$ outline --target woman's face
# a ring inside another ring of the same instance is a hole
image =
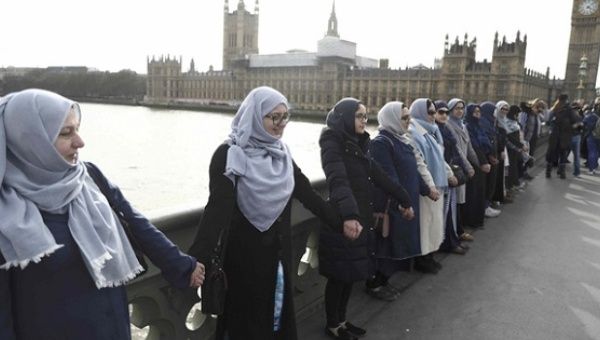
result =
[[[359,104],[359,107],[355,114],[355,133],[358,134],[364,134],[366,126],[368,119],[366,108],[363,104]]]
[[[269,113],[263,117],[263,126],[266,131],[271,135],[279,139],[282,137],[284,130],[287,125],[289,121],[290,116],[286,106],[283,104],[279,104]]]
[[[402,110],[400,118],[401,118],[401,124],[404,130],[407,131],[408,131],[411,118],[409,111],[410,110],[406,107],[405,106]]]
[[[501,116],[506,117],[506,115],[507,115],[509,111],[509,107],[506,105],[505,105],[501,107],[500,112]]]
[[[448,120],[448,109],[444,108],[439,108],[441,109],[437,110],[435,117],[436,122],[440,123],[441,124],[446,124]]]
[[[77,163],[78,159],[78,150],[84,146],[85,144],[79,133],[79,129],[80,123],[79,118],[75,110],[71,109],[54,143],[55,148],[59,153],[68,163],[73,165]]]
[[[464,114],[464,104],[461,102],[460,102],[456,104],[456,106],[452,109],[451,114],[455,117],[461,119],[463,119],[462,118]]]
[[[480,108],[478,107],[476,107],[473,112],[473,117],[477,118],[478,120],[481,116]]]

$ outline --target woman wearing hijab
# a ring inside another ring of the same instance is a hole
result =
[[[521,132],[520,127],[517,121],[520,110],[519,106],[514,105],[508,106],[507,102],[502,101],[497,104],[500,104],[500,110],[497,111],[497,120],[499,129],[501,134],[505,135],[508,161],[508,170],[505,185],[507,192],[511,193],[513,189],[519,186],[519,166],[523,160],[522,158],[524,155],[529,156],[521,139]]]
[[[444,159],[444,153],[443,138],[435,122],[436,109],[434,104],[429,98],[419,98],[413,102],[409,110],[412,119],[409,130],[417,148],[422,155],[438,191],[444,193],[448,187],[450,181],[456,184],[456,179]],[[440,269],[442,264],[434,260],[433,253],[439,249],[443,241],[445,221],[444,208],[444,199],[434,201],[421,197],[419,205],[420,209],[421,251],[423,256],[416,259],[415,264],[416,269],[422,268],[426,271],[433,265]]]
[[[335,212],[312,188],[309,181],[294,162],[288,147],[281,139],[290,117],[287,99],[279,92],[269,87],[260,87],[251,91],[242,103],[232,122],[232,130],[228,140],[215,151],[210,164],[210,195],[194,242],[189,252],[208,265],[221,231],[225,230],[224,270],[227,275],[228,284],[224,312],[217,320],[217,339],[248,340],[296,339],[295,311],[293,305],[293,287],[291,279],[295,270],[292,262],[291,199],[296,198],[310,211],[325,221],[331,227],[341,229],[341,221]],[[360,231],[360,225],[344,225],[346,235],[355,239]]]
[[[10,94],[0,99],[0,253],[0,338],[25,340],[44,339],[93,339],[102,340],[131,338],[127,298],[124,285],[143,271],[119,219],[127,221],[127,227],[143,251],[163,272],[163,276],[176,287],[199,286],[204,278],[204,268],[191,257],[183,254],[124,198],[120,190],[108,181],[93,164],[81,162],[78,150],[85,145],[79,133],[81,117],[79,104],[52,92],[31,89]]]
[[[381,167],[390,179],[404,187],[410,196],[415,216],[419,216],[419,197],[423,195],[435,200],[439,199],[439,194],[432,182],[429,186],[419,173],[419,163],[425,164],[415,149],[407,132],[410,119],[408,108],[401,102],[389,102],[380,109],[377,117],[379,125],[379,133],[371,142],[369,148],[370,155]],[[419,218],[409,220],[405,218],[397,211],[392,210],[387,213],[389,220],[389,229],[377,231],[377,271],[376,276],[372,281],[371,286],[382,286],[381,292],[390,291],[386,296],[393,298],[397,297],[392,286],[387,284],[389,277],[402,266],[399,261],[421,255]],[[388,204],[389,196],[378,189],[375,209],[384,213]],[[391,206],[397,205],[396,201],[389,200]]]
[[[491,201],[497,204],[504,203],[508,203],[512,202],[511,198],[507,198],[505,194],[505,167],[507,164],[507,135],[505,129],[501,128],[499,120],[500,118],[504,119],[503,124],[506,120],[506,115],[509,109],[509,105],[506,101],[503,100],[496,102],[493,114],[495,128],[497,157],[498,162],[497,169],[497,173],[495,177],[495,187],[491,197]]]
[[[451,186],[444,192],[444,207],[445,229],[444,240],[440,248],[443,251],[460,255],[466,254],[468,247],[461,243],[459,231],[457,227],[457,199],[456,186]],[[442,100],[437,100],[434,104],[436,108],[435,122],[443,138],[444,154],[444,158],[447,164],[451,166],[458,167],[465,173],[467,168],[466,161],[462,158],[458,149],[458,144],[457,139],[451,130],[447,127],[449,111],[447,103]]]
[[[479,160],[471,144],[471,141],[466,127],[463,123],[463,118],[465,110],[465,103],[462,99],[454,98],[448,102],[449,116],[446,126],[453,134],[456,139],[457,149],[463,161],[460,163],[464,165],[463,169],[469,180],[475,175],[475,168],[479,168]],[[462,218],[464,207],[466,200],[466,183],[456,187],[457,204],[458,208],[457,223],[457,231],[462,241],[473,241],[474,237],[470,234],[464,231]]]
[[[402,186],[390,179],[380,167],[367,155],[370,139],[366,130],[367,114],[365,106],[355,98],[344,98],[337,103],[327,116],[326,122],[327,126],[322,131],[319,142],[321,149],[321,160],[330,194],[329,200],[337,209],[343,220],[347,222],[359,223],[366,229],[355,241],[348,241],[330,232],[322,231],[319,244],[319,265],[320,273],[328,278],[325,293],[325,304],[327,319],[326,333],[334,339],[354,339],[365,334],[365,330],[351,324],[346,319],[347,306],[353,283],[371,278],[367,285],[367,292],[377,297],[382,289],[381,284],[373,281],[375,272],[375,234],[373,214],[375,187],[381,188],[390,195],[394,203],[389,205],[389,212],[393,213],[397,212],[409,221],[415,216],[409,195]]]
[[[480,166],[475,168],[475,174],[471,180],[467,182],[464,209],[462,212],[462,220],[465,226],[469,226],[473,228],[482,228],[484,223],[484,219],[486,207],[486,184],[487,178],[486,176],[490,171],[489,157],[487,156],[491,149],[488,137],[479,125],[481,115],[479,105],[475,104],[468,104],[466,110],[465,121],[471,144],[478,158]]]
[[[496,105],[489,101],[484,101],[480,106],[481,117],[479,121],[479,125],[487,137],[491,148],[487,155],[492,170],[487,174],[486,189],[486,201],[487,207],[485,213],[485,217],[497,217],[501,212],[494,203],[496,201],[503,201],[503,187],[499,185],[499,181],[503,181],[503,170],[501,162],[502,154],[504,148],[503,141],[500,141],[495,117]],[[496,208],[492,207],[493,203]]]

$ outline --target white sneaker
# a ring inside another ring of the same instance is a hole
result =
[[[593,169],[595,170],[590,170],[587,172],[591,175],[596,175],[598,173],[597,170],[598,169]]]
[[[487,207],[485,211],[485,217],[487,217],[491,218],[499,216],[501,212],[502,211],[494,209],[491,207]]]

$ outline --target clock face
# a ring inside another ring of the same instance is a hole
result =
[[[579,13],[583,15],[590,15],[594,13],[598,10],[598,1],[596,0],[582,0],[578,8]]]

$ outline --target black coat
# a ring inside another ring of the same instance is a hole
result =
[[[217,339],[222,339],[226,330],[230,340],[248,340],[297,339],[293,301],[293,278],[294,267],[292,263],[291,198],[281,215],[267,231],[261,232],[251,225],[238,208],[232,181],[224,175],[228,146],[224,143],[214,153],[210,166],[210,195],[194,242],[189,252],[197,257],[200,262],[208,266],[212,251],[216,244],[219,233],[224,226],[229,226],[226,248],[224,268],[228,278],[228,288],[224,315],[218,318],[217,331]],[[294,163],[294,175],[295,185],[292,197],[297,199],[310,211],[331,226],[335,227],[340,234],[341,221],[336,213],[312,188],[308,179]],[[273,315],[277,265],[280,260],[284,270],[285,290],[280,332],[276,336],[273,331]]]
[[[346,282],[352,282],[364,280],[374,272],[375,248],[375,232],[373,226],[373,209],[376,185],[391,195],[405,208],[412,207],[410,197],[403,187],[389,179],[379,166],[366,154],[369,143],[369,134],[365,133],[356,139],[329,128],[324,128],[319,141],[321,149],[321,161],[325,173],[330,195],[329,200],[338,210],[343,220],[357,219],[364,228],[358,239],[351,241],[344,238],[339,235],[322,229],[320,234],[319,251],[319,268],[322,275]]]

